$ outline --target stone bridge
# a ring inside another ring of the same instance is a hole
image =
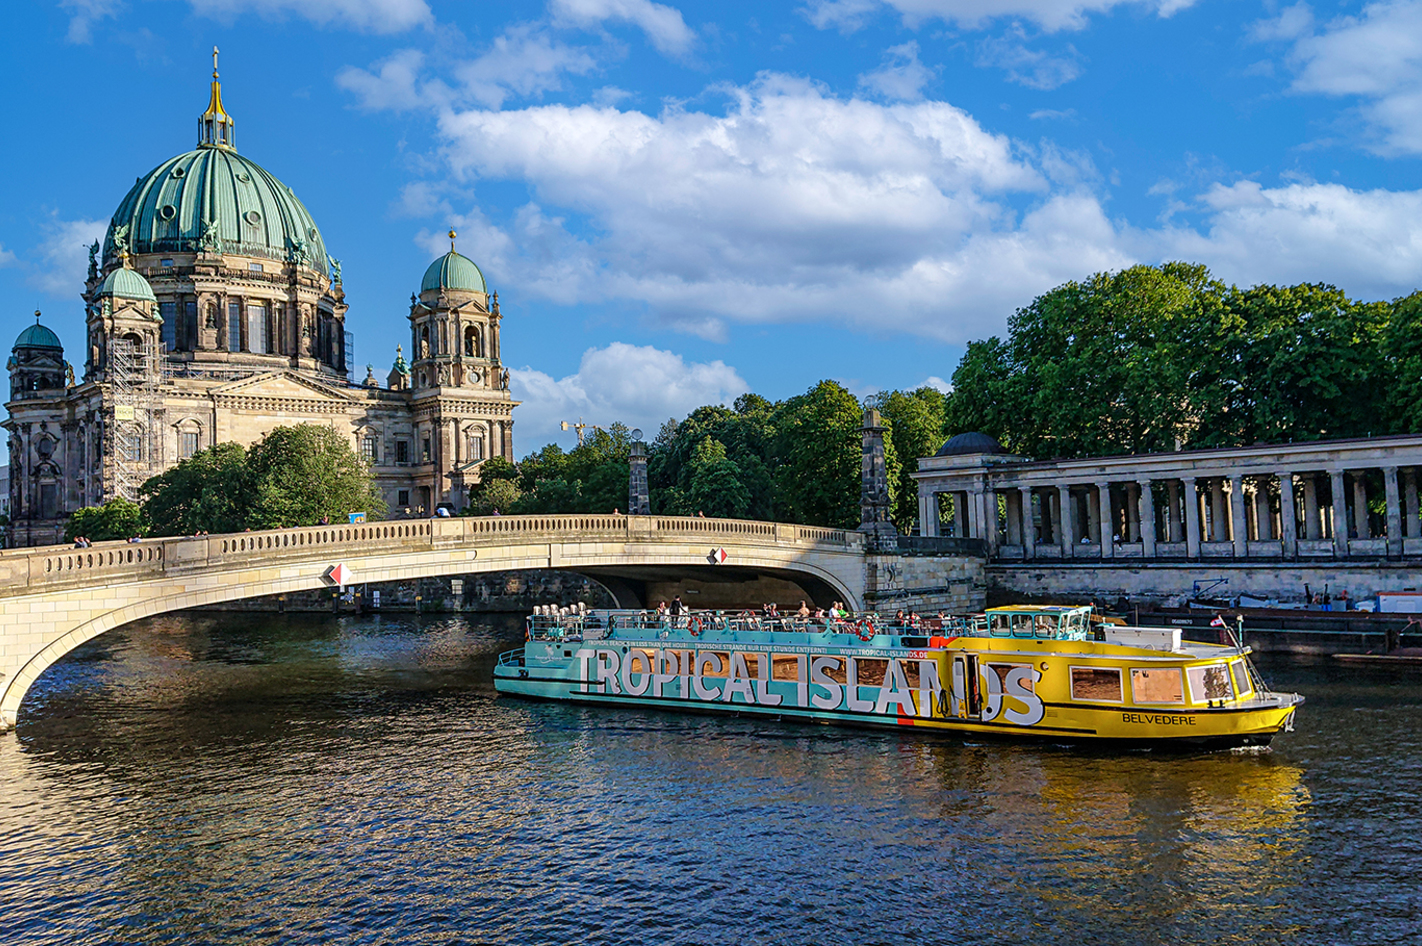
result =
[[[983,557],[972,542],[948,540],[901,550],[858,532],[772,522],[624,515],[559,515],[409,520],[99,544],[83,549],[56,547],[0,551],[0,730],[14,726],[23,696],[42,672],[70,651],[103,632],[150,615],[237,600],[334,586],[331,571],[339,564],[350,572],[346,583],[361,584],[522,569],[554,569],[582,573],[605,586],[622,607],[643,607],[648,584],[677,575],[708,583],[765,581],[787,583],[817,605],[842,600],[851,608],[904,607],[961,611],[983,606]]]

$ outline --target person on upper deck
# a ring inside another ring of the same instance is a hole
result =
[[[811,612],[807,605],[806,600],[801,600],[799,608],[797,612],[797,616],[803,619],[811,617]]]
[[[674,617],[679,617],[686,612],[686,608],[679,596],[675,596],[670,608],[670,614]]]

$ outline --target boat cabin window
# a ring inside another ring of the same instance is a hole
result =
[[[920,668],[919,661],[915,659],[900,659],[899,662],[905,678],[908,688],[917,690],[920,686]]]
[[[1011,624],[1012,636],[1016,638],[1032,638],[1034,634],[1033,626],[1034,622],[1033,614],[1011,614]]]
[[[888,661],[884,659],[868,658],[870,659],[856,659],[857,681],[860,686],[872,686],[877,687],[883,684],[887,671]]]
[[[1133,701],[1137,703],[1184,703],[1184,696],[1182,675],[1180,668],[1131,668]]]
[[[1117,668],[1094,668],[1072,667],[1070,671],[1071,675],[1071,695],[1073,700],[1112,702],[1119,703],[1123,701],[1123,689],[1121,671]]]
[[[824,676],[838,683],[843,684],[847,682],[847,675],[845,669],[844,658],[832,657],[833,664],[825,668],[820,671]],[[810,658],[812,661],[820,659],[818,654]],[[862,674],[860,678],[862,680]]]
[[[772,679],[784,681],[799,681],[799,662],[801,658],[794,655],[776,654],[772,656]]]
[[[1235,660],[1230,665],[1234,680],[1236,692],[1241,698],[1250,693],[1253,689],[1245,662],[1241,660]]]
[[[989,615],[989,632],[994,636],[1010,636],[1010,629],[1008,615],[999,613]]]
[[[1228,668],[1223,664],[1189,667],[1187,673],[1189,679],[1192,698],[1196,703],[1232,699],[1233,693],[1230,684]]]
[[[1035,636],[1039,638],[1048,639],[1056,637],[1057,619],[1051,616],[1045,615],[1038,615],[1035,620]]]
[[[697,675],[704,677],[715,677],[722,678],[727,677],[730,665],[730,656],[729,652],[704,651],[697,651],[694,666]]]
[[[762,679],[761,666],[762,661],[767,660],[767,655],[758,653],[744,652],[742,654],[745,661],[748,674],[750,678]]]

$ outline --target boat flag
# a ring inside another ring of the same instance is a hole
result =
[[[1224,620],[1222,616],[1217,615],[1211,622],[1211,626],[1214,626],[1224,628],[1228,628],[1228,623]]]
[[[722,564],[728,559],[728,554],[724,548],[713,548],[706,557],[709,563],[715,565]]]

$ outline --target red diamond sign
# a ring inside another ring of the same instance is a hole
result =
[[[352,583],[354,575],[351,569],[342,563],[331,567],[327,573],[326,577],[335,584],[343,588],[347,585]]]
[[[713,565],[724,564],[728,557],[728,554],[724,548],[716,548],[711,550],[707,557],[708,562]]]

